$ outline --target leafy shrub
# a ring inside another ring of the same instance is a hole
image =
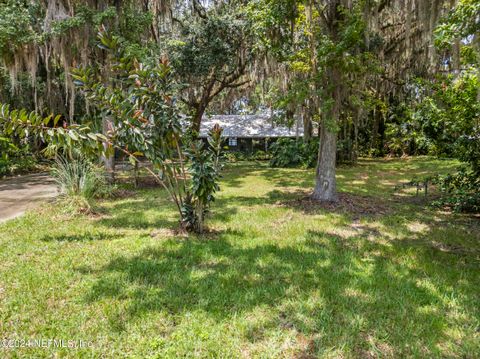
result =
[[[318,150],[318,140],[315,139],[306,144],[300,140],[285,138],[281,138],[273,144],[270,147],[272,155],[270,162],[271,167],[301,167],[310,168],[315,167],[317,162]]]
[[[185,230],[199,233],[203,233],[204,220],[205,216],[208,212],[210,204],[215,200],[214,194],[219,190],[218,182],[220,175],[221,166],[220,161],[222,138],[221,139],[222,129],[216,124],[209,133],[207,146],[200,140],[191,142],[189,150],[185,151],[186,156],[189,161],[189,171],[191,178],[181,210],[182,218],[182,226]]]
[[[92,207],[92,202],[94,198],[103,196],[107,191],[108,186],[100,168],[97,167],[84,157],[80,156],[73,159],[67,159],[66,157],[58,156],[52,171],[53,178],[60,188],[61,197],[66,205],[67,210],[72,211],[89,212]]]
[[[270,154],[262,150],[258,150],[251,156],[252,160],[261,161],[269,160],[271,158]]]
[[[318,159],[319,142],[320,141],[316,138],[311,140],[306,144],[304,144],[304,148],[303,167],[309,168],[313,168],[316,167]]]
[[[37,162],[33,156],[26,154],[25,156],[21,157],[0,158],[0,176],[10,175],[18,173],[27,172],[34,170],[36,168]]]
[[[259,150],[252,154],[237,151],[227,152],[224,154],[224,158],[229,162],[248,161],[265,161],[270,159],[271,155],[265,151]]]
[[[435,179],[434,183],[438,185],[443,194],[442,198],[434,202],[434,205],[451,207],[451,209],[457,212],[480,213],[480,178],[479,174],[463,166],[460,171],[454,174],[450,174],[443,176],[439,176]]]
[[[302,142],[291,139],[280,139],[270,146],[272,154],[272,158],[269,164],[273,167],[293,167],[301,165],[303,155]]]
[[[460,160],[469,164],[474,172],[480,175],[480,126],[473,128],[472,134],[465,135],[461,135],[457,141],[456,146],[457,144],[456,151],[457,156]]]
[[[246,155],[242,152],[236,152],[231,151],[233,152],[226,152],[224,155],[225,160],[229,162],[236,162],[246,160]]]
[[[480,111],[480,105],[477,99],[477,95],[480,84],[480,79],[477,71],[467,68],[458,75],[451,74],[425,86],[428,95],[418,104],[414,118],[429,142],[430,153],[441,156],[454,157],[471,164],[480,168],[480,144],[478,118]],[[415,131],[410,130],[404,134],[408,137],[414,135]]]
[[[477,71],[471,68],[467,68],[458,75],[451,74],[431,84],[430,93],[420,104],[417,114],[423,126],[423,130],[431,140],[431,148],[436,155],[454,157],[466,163],[468,167],[461,167],[458,173],[438,177],[436,181],[443,193],[443,197],[435,204],[448,206],[458,212],[480,212],[480,129],[478,123],[478,118],[480,111],[480,106],[477,95],[480,84],[480,79]]]
[[[6,137],[2,137],[0,132],[0,176],[8,175],[20,172],[27,172],[35,169],[36,161],[32,155],[28,152],[28,145],[20,148],[12,142],[12,140]]]

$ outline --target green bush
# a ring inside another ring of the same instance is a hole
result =
[[[236,162],[246,160],[246,156],[244,153],[240,152],[235,152],[231,151],[233,152],[226,152],[224,155],[225,160],[229,162]]]
[[[36,167],[37,161],[31,156],[26,156],[21,158],[12,158],[4,159],[0,158],[0,176],[4,176],[27,172],[34,170]]]
[[[270,146],[272,157],[269,164],[273,167],[299,167],[312,168],[316,166],[318,153],[318,139],[312,139],[309,143],[305,144],[302,140],[298,140],[286,138],[281,138]]]
[[[271,158],[270,154],[262,150],[258,150],[251,156],[253,160],[260,161],[265,161],[270,159]]]
[[[440,199],[434,202],[434,205],[451,207],[454,212],[480,213],[480,176],[476,172],[471,170],[464,166],[460,171],[454,174],[450,174],[443,176],[439,176],[435,179],[434,183],[438,185],[443,195]]]
[[[207,147],[201,140],[192,142],[189,149],[185,152],[186,157],[189,161],[189,172],[191,176],[190,186],[187,189],[185,199],[181,208],[182,218],[182,227],[188,231],[193,231],[198,233],[202,233],[204,229],[204,219],[209,210],[210,206],[215,199],[215,193],[220,189],[218,182],[220,176],[220,172],[223,166],[220,161],[222,146],[222,130],[219,125],[215,125],[209,133]]]
[[[257,150],[255,153],[251,154],[238,151],[227,152],[224,154],[224,158],[229,162],[248,161],[265,161],[270,159],[271,155],[270,154],[266,152],[261,150]]]
[[[8,138],[0,136],[0,176],[10,175],[15,173],[22,172],[26,172],[30,171],[34,169],[36,165],[36,159],[32,156],[28,150],[28,145],[21,148],[17,146]]]

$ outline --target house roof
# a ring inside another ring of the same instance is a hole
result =
[[[200,131],[200,137],[207,137],[208,131],[216,124],[223,128],[223,137],[252,138],[263,138],[267,137],[271,138],[278,137],[292,137],[303,136],[303,126],[293,126],[292,128],[282,125],[274,124],[270,116],[266,115],[214,115],[210,116],[205,116],[202,120]]]

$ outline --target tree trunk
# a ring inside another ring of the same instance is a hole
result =
[[[305,6],[306,18],[308,23],[309,33],[309,41],[311,62],[312,74],[312,78],[316,78],[317,74],[318,61],[317,56],[317,44],[316,37],[315,28],[313,20],[314,6],[313,0],[309,0],[307,6]],[[313,130],[312,121],[314,114],[314,108],[318,110],[319,106],[318,95],[312,97],[307,100],[307,109],[303,111],[304,141],[306,144],[310,141]],[[316,86],[315,82],[311,82],[310,88],[314,94],[316,92]]]
[[[194,113],[192,119],[192,129],[195,133],[200,134],[201,122],[206,109],[207,105],[203,103],[199,103],[199,104],[195,106]]]
[[[138,188],[138,172],[139,168],[138,161],[135,161],[134,168],[134,188]]]
[[[203,233],[204,229],[204,214],[203,205],[199,200],[199,202],[196,207],[197,221],[196,226],[194,229],[195,232],[200,234]]]
[[[380,119],[379,112],[375,107],[373,110],[373,125],[372,129],[370,145],[370,149],[373,154],[373,151],[377,150],[377,140],[379,128]]]
[[[107,176],[108,183],[114,183],[115,179],[115,154],[108,150],[110,145],[104,141],[103,145],[105,154],[102,158]],[[111,130],[112,124],[110,117],[104,117],[102,123],[103,121],[103,134],[107,136],[108,132]]]
[[[354,138],[353,142],[352,159],[352,163],[356,163],[358,159],[358,115],[357,117],[353,122]]]
[[[304,142],[307,143],[309,142],[312,136],[313,128],[311,118],[311,111],[310,106],[305,110],[307,111],[304,110],[302,114],[302,118],[304,133]]]
[[[322,116],[322,122],[316,176],[316,183],[313,194],[313,198],[320,201],[337,201],[336,182],[336,150],[337,138],[336,129],[339,120],[341,100],[340,75],[339,70],[335,68],[329,68],[327,72],[329,83],[333,88],[331,94],[333,102],[331,109],[327,111],[326,116]]]
[[[114,155],[109,155],[111,156],[102,156],[102,159],[104,163],[105,169],[107,176],[107,180],[110,184],[115,182],[115,160]],[[104,143],[104,148],[108,147],[108,144]]]
[[[316,174],[316,183],[313,194],[313,198],[320,201],[337,201],[335,170],[336,160],[336,146],[337,134],[322,126],[321,131],[319,149],[318,160]]]

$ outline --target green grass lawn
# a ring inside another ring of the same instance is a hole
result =
[[[409,190],[393,193],[394,186],[418,176],[447,171],[455,166],[455,162],[419,158],[406,160],[361,160],[356,167],[341,167],[338,172],[338,187],[349,204],[338,209],[318,207],[303,198],[313,186],[313,170],[273,169],[262,163],[238,163],[227,166],[219,195],[208,223],[212,233],[204,236],[176,237],[170,230],[178,225],[173,205],[160,189],[143,189],[133,197],[101,202],[99,215],[67,217],[51,206],[0,226],[0,339],[80,339],[93,342],[89,349],[49,348],[0,350],[0,357],[135,357],[139,358],[216,357],[304,358],[435,357],[475,358],[480,356],[480,225],[478,219],[429,209],[422,197],[416,197]]]

